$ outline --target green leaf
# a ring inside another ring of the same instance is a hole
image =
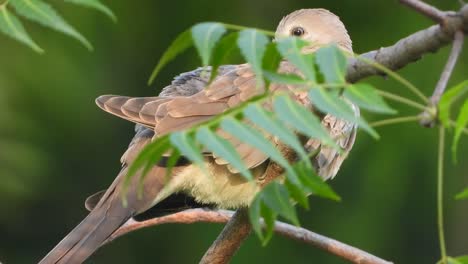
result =
[[[321,71],[324,76],[327,83],[344,83],[346,82],[345,78],[347,66],[347,58],[339,48],[335,44],[330,46],[321,48],[316,53],[316,61]]]
[[[468,187],[466,188],[455,196],[456,201],[457,200],[461,200],[468,199]]]
[[[451,257],[446,258],[448,259],[448,263],[451,264],[468,264],[468,255],[464,255],[466,256],[460,256],[455,258]]]
[[[163,136],[158,138],[144,147],[140,152],[136,159],[132,163],[129,168],[127,173],[126,182],[129,181],[132,176],[139,170],[148,164],[150,159],[152,159],[155,155],[155,153],[161,152],[161,150],[165,151],[170,148],[170,143],[168,135]],[[153,164],[156,162],[154,160]]]
[[[450,126],[449,119],[450,121],[450,108],[452,104],[466,92],[468,91],[468,80],[465,80],[459,84],[447,90],[442,96],[439,102],[438,109],[439,107],[439,118],[443,125],[447,128],[451,127]]]
[[[289,194],[285,186],[274,181],[265,186],[262,192],[262,196],[263,200],[268,207],[272,209],[277,213],[290,221],[294,224],[298,226],[300,225],[299,221],[297,217],[296,211],[294,207],[291,203],[289,199]]]
[[[138,195],[141,196],[142,192],[142,186],[143,180],[146,175],[152,167],[170,147],[169,136],[165,135],[152,142],[143,148],[143,149],[132,163],[130,166],[124,179],[123,190],[121,194],[124,206],[127,206],[127,202],[126,198],[127,190],[129,186],[131,178],[141,169],[143,168],[143,172],[140,176],[139,181]]]
[[[193,42],[191,30],[186,30],[177,36],[177,37],[166,50],[163,54],[161,58],[158,62],[153,71],[148,82],[148,85],[151,85],[161,69],[171,61],[177,56],[192,46]]]
[[[357,84],[353,84],[346,87],[344,91],[344,96],[354,103],[362,108],[366,109],[370,111],[375,112],[387,114],[394,114],[398,112],[391,108],[390,108],[384,100],[378,93],[376,89],[369,84],[363,83],[359,83]]]
[[[173,148],[169,158],[167,161],[166,166],[166,170],[165,181],[167,182],[172,174],[172,171],[174,167],[177,163],[179,159],[181,156],[180,152],[177,148]]]
[[[238,32],[232,32],[222,38],[218,43],[214,49],[212,58],[211,59],[212,70],[210,80],[211,82],[218,74],[218,69],[220,65],[224,64],[229,55],[237,48],[237,41],[239,34]]]
[[[261,241],[264,247],[269,241],[272,238],[275,225],[276,217],[277,219],[277,214],[273,210],[266,206],[263,200],[263,195],[260,191],[252,202],[249,208],[249,218],[253,229]],[[265,232],[262,232],[261,217],[263,217],[264,228]]]
[[[281,166],[287,170],[285,171],[291,172],[291,177],[296,176],[290,164],[289,163],[272,143],[266,139],[260,131],[256,130],[249,126],[242,123],[231,117],[226,117],[221,121],[221,125],[222,129],[230,133],[240,139],[244,142],[260,150]],[[291,178],[292,182],[298,183],[297,177],[295,178]]]
[[[309,192],[313,194],[318,196],[336,201],[340,201],[341,199],[322,178],[317,175],[313,169],[309,167],[303,162],[299,162],[294,165],[294,168],[303,186],[305,186]]]
[[[289,37],[278,40],[277,47],[281,54],[299,69],[304,75],[307,80],[315,82],[316,80],[316,74],[314,62],[314,54],[303,54],[302,50],[304,46],[308,45],[308,42],[296,37]]]
[[[300,105],[287,96],[278,96],[274,101],[274,108],[275,112],[280,120],[290,125],[296,129],[300,132],[312,138],[318,139],[326,145],[333,146],[337,147],[336,144],[329,134],[322,125],[320,120],[310,111],[301,105]]]
[[[203,67],[209,65],[212,52],[216,44],[221,38],[226,31],[226,28],[222,24],[214,22],[205,22],[203,23],[199,23],[192,27],[191,31],[194,44],[202,60]]]
[[[253,177],[250,171],[245,165],[241,158],[235,149],[230,142],[222,138],[212,131],[207,127],[202,127],[197,130],[196,137],[197,141],[201,143],[210,150],[216,155],[222,158],[230,163],[230,165],[237,169],[247,180],[252,180]]]
[[[266,71],[276,72],[282,59],[281,55],[278,51],[276,45],[276,43],[272,42],[270,42],[266,47],[262,64],[263,70]]]
[[[292,198],[296,201],[303,207],[307,209],[309,209],[309,203],[307,195],[301,187],[301,186],[296,185],[287,180],[285,180],[284,184],[286,187]]]
[[[303,146],[302,145],[295,134],[269,112],[265,110],[257,104],[253,104],[248,106],[244,111],[245,116],[252,121],[252,123],[271,133],[279,138],[283,142],[292,148],[304,159],[308,158]]]
[[[264,238],[262,242],[262,246],[266,246],[269,241],[270,241],[272,237],[274,232],[275,224],[277,217],[277,213],[273,210],[268,207],[263,201],[260,206],[261,206],[260,210],[262,218],[263,218],[265,227],[265,234]]]
[[[379,137],[376,131],[365,121],[361,117],[357,116],[349,104],[348,104],[337,94],[332,91],[328,91],[321,87],[315,87],[309,91],[309,96],[314,105],[321,111],[335,116],[343,119],[357,124],[370,134],[370,135],[376,139],[380,138]]]
[[[31,38],[20,21],[13,13],[9,12],[5,4],[0,7],[0,31],[11,37],[16,40],[32,48],[35,52],[42,53],[44,52]]]
[[[305,85],[306,81],[299,76],[298,75],[290,74],[281,74],[273,72],[268,71],[264,71],[264,74],[267,79],[273,83],[282,84],[304,85]]]
[[[92,8],[101,12],[109,17],[112,21],[116,22],[117,20],[116,16],[115,15],[110,8],[103,4],[98,0],[65,0],[65,2],[68,2],[87,7]]]
[[[206,170],[205,162],[204,158],[200,149],[197,145],[193,136],[186,132],[182,131],[180,132],[175,132],[170,134],[170,140],[173,145],[178,148],[181,153],[201,168]]]
[[[457,152],[457,147],[464,128],[468,125],[468,99],[466,99],[463,105],[457,118],[455,129],[455,132],[452,147],[452,154],[455,162],[457,160],[456,156]]]
[[[261,193],[258,193],[254,199],[251,203],[249,207],[249,217],[252,228],[257,235],[260,239],[263,242],[264,238],[260,222],[261,208],[261,204],[262,202],[261,197]]]
[[[267,74],[265,73],[270,72],[276,73],[282,59],[281,55],[278,51],[276,47],[276,43],[272,42],[270,42],[266,47],[266,49],[263,60],[262,65],[263,70],[263,74]],[[265,87],[269,87],[271,82],[267,77],[264,77],[265,85]]]
[[[70,25],[48,4],[40,0],[10,0],[9,3],[14,7],[18,14],[24,17],[33,21],[37,22],[42,25],[53,29],[59,32],[63,33],[76,39],[81,42],[84,46],[90,50],[93,50],[92,46],[85,37],[84,37]]]
[[[264,34],[254,29],[247,29],[241,31],[237,42],[242,54],[246,60],[251,66],[256,75],[258,84],[262,83],[262,63],[263,59],[266,49],[266,45],[268,44],[269,40]]]

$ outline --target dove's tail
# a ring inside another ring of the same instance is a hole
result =
[[[95,209],[75,228],[53,249],[40,261],[40,264],[48,264],[65,263],[72,264],[84,262],[89,256],[95,252],[108,237],[131,217],[131,213],[128,209],[123,207],[120,199],[116,199],[120,201],[110,201],[110,205],[105,203]]]
[[[76,264],[84,262],[88,257],[94,253],[109,236],[129,219],[134,213],[134,207],[132,203],[125,207],[119,194],[121,189],[120,182],[127,170],[124,168],[114,182],[102,197],[98,203],[83,221],[76,227],[38,263],[43,264]]]

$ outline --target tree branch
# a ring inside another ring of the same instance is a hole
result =
[[[400,3],[410,7],[424,15],[430,18],[437,23],[443,24],[445,19],[445,12],[441,11],[438,9],[434,7],[419,0],[400,0]]]
[[[240,247],[242,243],[248,236],[251,232],[251,226],[248,215],[248,209],[244,208],[238,210],[232,217],[230,221],[226,225],[223,230],[218,237],[213,243],[202,258],[199,264],[218,264],[229,263],[230,260]]]
[[[437,106],[451,76],[456,63],[461,53],[464,41],[464,33],[458,30],[455,34],[451,52],[443,71],[439,80],[430,99],[429,106],[430,108],[421,113],[421,119],[420,124],[426,127],[433,127],[437,121]]]
[[[353,263],[366,264],[391,264],[391,262],[386,261],[361,250],[338,241],[302,228],[297,227],[277,221],[274,229],[276,233],[291,239],[299,241],[324,250],[332,254],[340,257]],[[234,219],[233,215],[238,215],[240,219],[246,216],[246,212],[238,213],[234,214],[232,211],[224,210],[217,210],[217,211],[201,209],[189,209],[182,212],[138,222],[132,219],[128,220],[124,225],[111,235],[104,244],[108,243],[119,237],[136,230],[140,229],[168,223],[191,224],[197,222],[220,223],[227,223],[231,218]],[[210,259],[206,258],[208,251],[203,258],[201,263],[220,263],[218,262],[209,262]],[[244,232],[246,229],[241,230],[232,228],[228,228],[237,232],[243,232],[243,234],[250,232]],[[264,225],[262,220],[262,226]],[[226,250],[231,251],[231,249]]]
[[[366,77],[373,75],[383,75],[382,72],[364,60],[380,64],[392,70],[398,70],[410,63],[419,60],[425,54],[434,52],[452,41],[456,32],[461,31],[468,34],[468,5],[464,5],[459,12],[454,15],[447,14],[445,17],[445,26],[435,25],[415,33],[398,41],[394,45],[365,53],[359,56],[363,59],[355,58],[351,59],[347,71],[347,80],[351,82],[355,82]]]
[[[464,41],[464,33],[458,30],[455,34],[452,49],[449,57],[441,76],[439,81],[437,84],[433,94],[431,100],[432,105],[437,105],[440,99],[446,88],[449,79],[452,74],[455,65],[461,53]]]

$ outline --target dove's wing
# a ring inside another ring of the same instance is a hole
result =
[[[330,135],[337,145],[342,149],[342,153],[340,153],[334,148],[322,145],[320,141],[312,138],[307,141],[305,147],[308,152],[319,151],[314,160],[314,166],[321,177],[326,180],[334,177],[337,173],[343,162],[346,158],[354,143],[356,137],[357,125],[348,121],[336,117],[328,114],[322,119],[322,124],[328,131]],[[359,116],[359,109],[354,105],[348,102],[357,116]]]
[[[154,130],[156,137],[172,132],[186,129],[210,119],[243,102],[256,95],[263,93],[264,88],[258,86],[254,74],[248,64],[240,65],[228,70],[224,69],[224,74],[216,78],[214,82],[208,87],[190,96],[144,97],[134,98],[130,97],[109,95],[99,97],[96,101],[99,106],[104,110],[120,117],[145,126]],[[218,131],[219,135],[230,141],[245,163],[248,168],[253,168],[263,163],[268,157],[261,151],[241,141],[234,136],[224,131]],[[213,157],[218,164],[227,164],[227,162],[217,157]],[[234,169],[230,167],[231,172],[239,172]],[[189,78],[187,81],[193,82],[195,80]],[[197,79],[201,75],[196,75]]]

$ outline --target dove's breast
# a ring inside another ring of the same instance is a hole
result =
[[[248,182],[240,173],[233,173],[224,165],[218,165],[213,162],[205,161],[206,171],[193,164],[188,166],[170,179],[165,187],[159,194],[155,200],[155,204],[163,200],[173,193],[183,192],[192,197],[198,202],[202,204],[217,204],[220,208],[231,209],[248,206],[260,189],[259,185],[254,181]],[[253,176],[257,178],[263,174],[265,170],[266,164],[264,164],[252,169]]]

